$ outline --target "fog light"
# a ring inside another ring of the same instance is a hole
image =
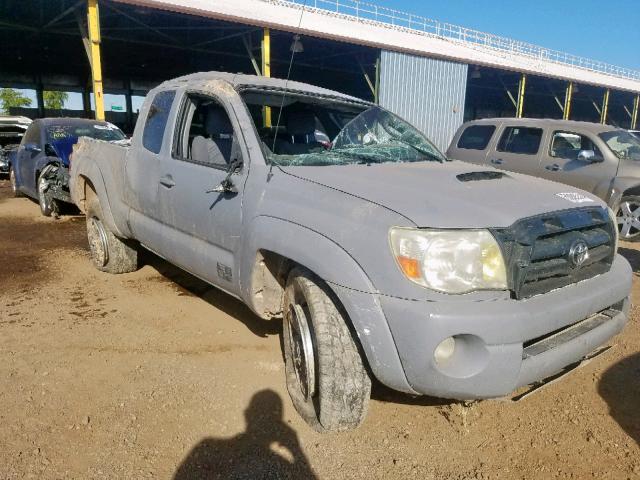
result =
[[[448,360],[453,356],[455,349],[455,339],[452,337],[448,337],[439,344],[436,348],[434,352],[434,358],[437,363],[442,363]]]

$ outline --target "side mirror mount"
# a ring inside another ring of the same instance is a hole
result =
[[[581,150],[578,154],[577,159],[584,162],[589,163],[599,163],[605,160],[601,156],[597,155],[594,150]]]
[[[218,185],[212,189],[209,190],[205,193],[220,193],[224,194],[226,193],[237,194],[238,190],[237,188],[231,179],[232,175],[243,167],[243,162],[239,159],[234,159],[228,166],[227,171],[227,175],[223,181]]]
[[[37,144],[33,143],[29,143],[24,146],[25,150],[34,153],[40,153],[42,150]]]

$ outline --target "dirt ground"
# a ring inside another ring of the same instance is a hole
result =
[[[88,260],[83,217],[67,216],[57,220],[41,217],[36,203],[24,198],[13,198],[7,181],[0,181],[0,479],[143,478],[177,479],[220,478],[425,479],[640,478],[640,315],[635,306],[625,332],[611,342],[615,347],[564,379],[517,403],[509,400],[485,401],[468,405],[431,398],[412,398],[375,386],[367,420],[359,430],[337,435],[319,435],[306,426],[294,411],[285,388],[279,324],[261,321],[239,302],[148,254],[145,267],[136,273],[116,276],[96,272]],[[640,251],[626,243],[620,250],[640,272]],[[634,301],[640,300],[640,277],[634,279]]]

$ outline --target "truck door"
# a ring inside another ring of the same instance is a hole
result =
[[[581,133],[569,130],[555,130],[551,134],[548,148],[543,149],[541,167],[539,176],[558,182],[577,187],[590,192],[595,192],[597,187],[603,180],[612,179],[616,176],[617,168],[617,161],[604,155],[590,135],[585,132]]]
[[[16,162],[17,166],[17,171],[15,170],[17,181],[22,190],[32,196],[37,196],[37,192],[35,174],[35,165],[39,158],[44,155],[44,147],[42,139],[43,129],[40,124],[40,121],[36,120],[29,127],[23,138],[16,154],[17,158]]]
[[[231,107],[218,98],[202,93],[187,93],[181,99],[171,155],[163,156],[159,195],[159,204],[163,223],[168,227],[165,237],[164,254],[168,259],[197,276],[231,293],[239,292],[234,255],[240,239],[243,188],[248,170],[248,164],[242,164],[243,159],[249,158],[239,140],[239,128]],[[218,188],[228,176],[233,185],[231,191],[222,191]]]
[[[141,132],[135,131],[134,140],[125,162],[125,182],[124,195],[126,203],[131,207],[131,226],[136,237],[142,244],[154,251],[160,253],[163,248],[164,227],[162,221],[158,196],[161,178],[161,158],[170,148],[170,140],[173,125],[168,125],[176,94],[175,90],[159,91],[153,98],[152,103],[140,113],[145,119]]]
[[[505,124],[505,126],[499,140],[488,156],[488,164],[497,168],[510,171],[532,175],[537,175],[539,168],[539,152],[543,134],[543,129],[537,128]]]

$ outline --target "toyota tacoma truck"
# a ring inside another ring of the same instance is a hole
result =
[[[415,127],[381,107],[343,94],[292,81],[215,72],[190,75],[163,83],[147,95],[129,147],[82,137],[73,150],[70,174],[72,199],[85,213],[91,260],[99,270],[117,274],[138,269],[138,254],[143,247],[244,302],[262,319],[282,319],[286,384],[296,410],[319,432],[356,428],[365,418],[373,378],[396,391],[457,399],[497,398],[555,375],[585,358],[624,328],[629,307],[631,268],[617,252],[617,231],[612,213],[599,198],[574,188],[544,180],[447,159]]]

